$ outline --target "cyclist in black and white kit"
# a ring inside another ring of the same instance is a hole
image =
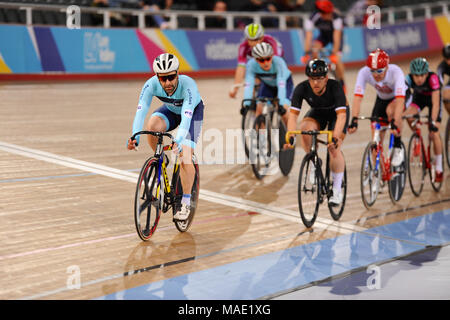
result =
[[[438,75],[443,88],[442,91],[442,95],[444,104],[447,111],[450,115],[450,44],[448,44],[443,48],[442,52],[444,59],[439,65],[437,69],[437,73]],[[445,74],[448,78],[447,83],[444,82],[444,78]]]
[[[330,167],[333,179],[333,195],[328,202],[334,205],[338,205],[342,202],[343,196],[341,192],[341,188],[345,167],[345,163],[344,158],[341,152],[341,146],[345,137],[348,125],[349,113],[349,106],[343,89],[339,82],[333,79],[328,79],[328,67],[325,61],[320,59],[315,59],[308,62],[306,69],[306,74],[309,78],[297,85],[293,93],[287,127],[287,131],[295,131],[303,100],[307,101],[311,108],[307,113],[300,123],[299,130],[305,131],[314,130],[325,130],[328,126],[328,130],[333,131],[333,143],[327,146],[330,153]],[[307,135],[301,135],[301,144],[305,152],[309,152],[311,145],[311,137]],[[292,147],[286,144],[285,148]]]

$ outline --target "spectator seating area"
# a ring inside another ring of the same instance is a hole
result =
[[[65,12],[51,11],[32,9],[32,20],[34,25],[66,25],[66,17]],[[94,0],[0,0],[0,4],[5,3],[31,4],[44,6],[49,5],[58,5],[62,6],[75,5],[83,7],[91,7]],[[170,10],[209,10],[215,1],[194,0],[174,0]],[[0,8],[0,23],[22,24],[26,24],[26,11],[13,8]],[[122,14],[111,19],[111,26],[137,27],[137,18],[136,16]],[[103,18],[100,14],[86,13],[82,13],[81,18],[81,26],[99,26],[103,25]],[[137,9],[141,8],[139,0],[109,0],[110,8],[130,8]],[[383,8],[405,6],[411,6],[423,3],[423,0],[383,0]],[[178,28],[197,28],[197,18],[188,16],[178,16]],[[243,11],[242,8],[246,1],[242,0],[226,0],[228,11]],[[336,7],[342,12],[346,12],[356,0],[340,0],[334,2]],[[301,8],[296,8],[300,12],[313,12],[315,0],[306,0]],[[414,8],[414,16],[425,17],[425,8]],[[151,17],[146,17],[146,27],[153,27],[157,26],[155,22]],[[406,19],[406,12],[396,13],[396,19]],[[267,22],[266,27],[278,27],[275,25],[270,25],[270,19],[263,19],[263,25]],[[438,7],[432,10],[432,14],[440,14],[443,10]],[[442,0],[429,0],[425,3],[442,2]],[[386,14],[382,20],[387,20]],[[234,27],[239,27],[236,22]],[[271,1],[276,5],[277,1]]]

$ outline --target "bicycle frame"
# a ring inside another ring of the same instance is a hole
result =
[[[388,129],[388,127],[382,128],[378,121],[375,125],[375,132],[373,142],[375,142],[377,147],[376,149],[376,153],[375,170],[379,170],[381,166],[383,171],[382,174],[382,178],[384,181],[388,181],[392,179],[391,166],[391,162],[390,157],[385,157],[384,154],[383,145],[380,140],[380,132]],[[388,150],[388,154],[391,154],[393,148],[394,136],[391,132],[390,137],[389,146]]]
[[[290,140],[291,134],[306,134],[312,136],[312,142],[310,152],[312,152],[317,163],[314,163],[315,167],[319,169],[319,170],[315,172],[319,172],[319,179],[320,185],[325,189],[322,189],[321,196],[325,194],[326,195],[330,195],[330,190],[328,190],[328,186],[326,185],[325,180],[329,173],[329,154],[327,151],[326,172],[326,178],[324,176],[318,159],[320,159],[317,153],[317,143],[321,143],[325,145],[332,143],[332,131],[327,130],[319,131],[307,131],[298,130],[294,131],[287,131],[285,138],[287,144],[291,144]],[[321,134],[327,134],[327,141],[320,140],[317,136]]]
[[[170,209],[173,204],[174,196],[169,178],[167,171],[167,167],[165,162],[163,161],[164,157],[164,152],[172,150],[173,142],[173,138],[170,134],[166,133],[159,133],[159,131],[156,135],[158,138],[156,149],[153,157],[157,158],[158,164],[158,182],[157,193],[160,194],[161,180],[162,177],[164,181],[164,194],[162,211],[165,213]],[[167,136],[172,139],[172,143],[168,145],[164,146],[163,143],[163,136]],[[153,134],[156,132],[146,131],[140,131],[133,135],[132,140],[138,135],[143,134]],[[179,162],[177,157],[175,164],[174,172],[178,171]]]
[[[358,117],[359,120],[368,120],[375,121],[374,133],[372,141],[376,144],[376,153],[375,170],[379,170],[380,168],[385,172],[382,172],[382,181],[390,181],[394,175],[391,172],[391,163],[390,156],[386,157],[384,154],[383,143],[381,142],[380,133],[389,129],[391,129],[391,125],[385,126],[381,126],[380,121],[387,121],[387,119],[376,117]],[[393,152],[394,140],[394,135],[391,131],[388,152],[388,156]]]
[[[251,105],[247,107],[251,110],[256,110],[256,107],[258,103],[264,103],[263,109],[261,113],[263,115],[270,115],[272,121],[272,116],[274,112],[279,110],[280,109],[279,102],[278,98],[273,98],[257,97],[259,98],[249,99],[243,99],[242,104],[243,108],[246,101],[247,102],[248,101],[252,103]],[[254,105],[252,104],[255,103]]]

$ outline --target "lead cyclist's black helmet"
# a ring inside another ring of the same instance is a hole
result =
[[[328,72],[328,68],[327,64],[324,60],[320,59],[314,59],[309,61],[306,67],[306,75],[309,77],[317,77],[326,76]]]
[[[449,43],[445,45],[442,50],[442,53],[445,59],[449,59],[450,57],[450,43]]]

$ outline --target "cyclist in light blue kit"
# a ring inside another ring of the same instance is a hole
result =
[[[255,58],[248,61],[246,68],[244,99],[251,99],[253,95],[254,82],[256,77],[261,80],[261,85],[256,95],[258,97],[273,98],[278,97],[282,117],[285,124],[287,124],[287,111],[290,107],[293,88],[293,84],[292,75],[285,62],[281,57],[275,56],[272,46],[264,41],[254,46],[252,50],[252,56]],[[255,114],[256,117],[262,113],[262,106],[258,103]],[[249,105],[251,101],[246,101],[245,104]]]
[[[158,56],[153,63],[153,70],[156,74],[145,83],[141,92],[132,130],[133,134],[142,130],[146,116],[149,110],[152,98],[156,97],[164,103],[161,107],[154,111],[145,126],[145,130],[164,132],[173,130],[179,126],[173,148],[176,154],[180,155],[181,164],[180,177],[184,192],[192,189],[195,173],[195,169],[191,159],[199,136],[203,121],[204,105],[196,84],[193,79],[185,75],[178,75],[179,62],[175,54],[165,53]],[[174,219],[181,220],[186,220],[190,212],[190,193],[185,193],[182,198],[182,205],[179,211],[174,215]],[[131,150],[136,149],[139,143],[139,135],[134,141],[128,140],[127,148]],[[148,134],[148,142],[152,149],[156,150],[157,138]]]

